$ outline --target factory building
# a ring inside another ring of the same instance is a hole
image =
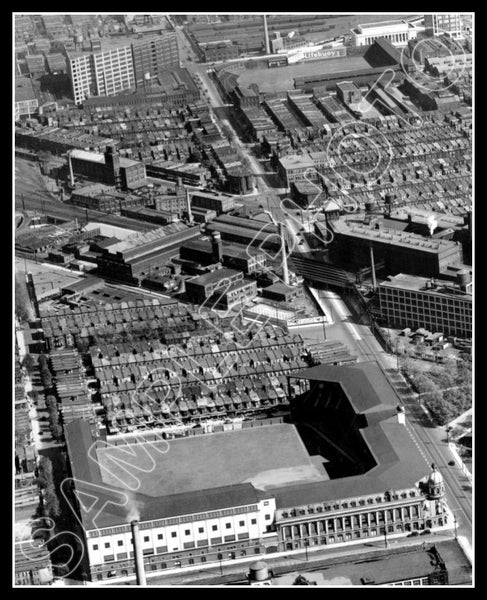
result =
[[[444,334],[467,338],[472,337],[472,285],[467,270],[458,272],[457,282],[448,282],[409,275],[403,273],[390,277],[379,285],[379,297],[380,315],[384,322],[391,326],[402,328],[409,327],[412,331],[422,327],[433,332],[440,332]]]
[[[135,78],[131,45],[126,41],[116,41],[103,39],[103,44],[96,51],[93,42],[89,51],[79,50],[71,51],[65,49],[68,65],[68,72],[72,85],[73,97],[76,104],[82,104],[84,100],[91,96],[107,96],[117,94],[124,90],[135,87]]]
[[[186,293],[189,299],[196,304],[201,304],[206,303],[211,297],[215,297],[215,300],[222,298],[219,304],[223,302],[227,308],[233,305],[239,304],[257,295],[256,281],[244,280],[243,272],[232,269],[222,268],[195,278],[186,280]]]
[[[188,242],[180,248],[180,258],[184,260],[195,262],[204,265],[214,264],[221,261],[223,266],[244,272],[246,275],[261,271],[265,268],[266,262],[266,255],[262,252],[243,246],[238,246],[235,244],[221,244],[221,250],[215,249],[215,241],[201,239]]]
[[[167,226],[158,228],[142,234],[135,234],[116,244],[112,245],[97,257],[98,271],[100,275],[112,279],[134,283],[147,275],[152,271],[156,271],[161,266],[165,267],[170,258],[179,256],[179,248],[187,241],[200,235],[199,227],[189,227],[181,223],[175,223]]]
[[[164,71],[179,68],[179,53],[176,32],[172,31],[165,31],[160,34],[152,36],[144,36],[140,35],[138,39],[132,43],[132,48],[135,78],[136,87],[144,87],[148,81],[158,78]]]
[[[335,263],[349,266],[356,268],[370,265],[371,259],[371,247],[375,261],[384,260],[385,266],[389,273],[395,274],[402,272],[430,277],[437,277],[447,266],[463,262],[463,251],[460,243],[437,238],[426,237],[416,234],[385,227],[383,222],[379,221],[371,225],[356,221],[347,222],[343,217],[329,222],[334,235],[333,242],[330,246],[330,257]]]
[[[126,190],[135,189],[146,184],[146,174],[145,165],[138,161],[119,156],[118,152],[110,145],[104,154],[79,150],[74,150],[69,153],[68,160],[70,171],[74,175],[108,185],[112,185],[120,189]]]
[[[145,441],[140,435],[94,439],[88,423],[78,420],[67,424],[65,433],[70,467],[77,498],[95,497],[95,503],[78,503],[75,508],[82,521],[91,580],[150,581],[150,575],[169,569],[229,560],[233,558],[297,550],[309,547],[338,548],[357,541],[387,540],[426,530],[439,531],[453,527],[453,518],[445,501],[443,476],[433,464],[430,474],[404,423],[404,413],[397,407],[399,399],[380,368],[371,362],[352,366],[330,367],[323,365],[289,375],[289,385],[303,391],[291,400],[291,419],[310,424],[324,435],[304,439],[292,423],[248,420],[242,429],[171,439],[171,452],[159,450],[168,443],[151,432]],[[327,460],[314,461],[308,451],[321,455]],[[174,474],[170,479],[160,476],[170,470]],[[138,491],[130,491],[135,481]],[[328,444],[329,436],[337,441]]]

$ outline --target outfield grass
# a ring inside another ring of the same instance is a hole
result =
[[[140,480],[139,492],[153,497],[212,488],[246,482],[251,482],[261,488],[294,482],[321,481],[327,477],[313,463],[294,425],[288,424],[277,424],[239,430],[195,436],[177,439],[159,445],[160,451],[148,444],[137,444],[106,449],[101,447],[97,452],[103,479],[106,484],[121,487],[121,481],[133,480],[116,461],[123,460],[139,468],[130,465],[127,470]]]
[[[290,90],[294,90],[294,78],[302,76],[333,73],[344,71],[348,71],[370,67],[369,63],[361,56],[350,57],[310,61],[284,67],[272,68],[246,69],[239,78],[239,86],[246,87],[255,82],[258,86],[260,91],[269,93]]]

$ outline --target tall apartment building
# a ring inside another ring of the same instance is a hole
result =
[[[151,79],[156,78],[165,70],[171,70],[179,67],[179,51],[175,32],[169,31],[148,38],[142,37],[132,43],[132,47],[135,75],[135,79],[137,87],[143,86],[147,72]]]
[[[435,14],[425,15],[425,27],[432,30],[434,36],[440,36],[445,34],[454,39],[463,39],[461,14],[457,13],[449,13],[447,14]]]

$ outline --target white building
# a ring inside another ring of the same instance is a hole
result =
[[[237,541],[244,541],[246,549],[253,553],[254,546],[265,536],[268,525],[274,521],[275,500],[271,498],[251,503],[246,500],[247,488],[225,491],[228,496],[235,495],[235,505],[224,509],[193,513],[188,504],[188,514],[178,514],[171,518],[148,521],[141,520],[139,524],[143,555],[153,557],[158,570],[165,567],[160,564],[165,562],[169,568],[177,565],[178,554],[168,554],[195,549],[195,557],[200,565],[205,556],[210,561],[215,559],[211,550],[224,545],[235,542],[239,549],[239,557],[242,553],[241,546]],[[93,529],[87,532],[88,558],[96,579],[102,579],[102,573],[115,562],[127,560],[126,570],[128,575],[132,573],[133,544],[131,527],[127,524],[116,527]],[[188,499],[181,497],[179,502],[184,503]],[[243,495],[240,502],[237,498],[239,493]]]
[[[400,20],[395,20],[373,23],[362,24],[351,30],[352,45],[357,47],[371,44],[378,39],[386,39],[394,46],[406,46],[410,40],[416,39],[418,31],[415,24],[402,19]]]
[[[135,86],[135,79],[131,44],[121,46],[109,48],[96,52],[85,52],[77,54],[68,54],[68,71],[71,79],[74,99],[77,105],[81,103],[89,96],[108,96],[117,94],[124,90]]]
[[[425,24],[427,28],[432,29],[434,36],[440,36],[445,34],[454,39],[463,39],[462,24],[462,16],[458,13],[435,14],[425,15]]]

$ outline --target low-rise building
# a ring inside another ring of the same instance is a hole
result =
[[[207,300],[218,290],[225,290],[235,283],[243,281],[243,273],[233,269],[222,268],[200,276],[195,278],[189,279],[185,282],[186,286],[186,294],[191,301],[198,304],[202,304]]]
[[[318,178],[313,160],[307,155],[292,155],[279,158],[278,163],[278,171],[281,178],[285,183],[286,187],[290,187],[291,183],[304,180],[311,181],[317,180]]]
[[[53,576],[52,565],[50,557],[50,552],[47,547],[32,540],[17,542],[15,545],[15,584],[21,586],[27,585],[27,586],[50,585],[53,581]]]
[[[19,120],[23,117],[30,118],[38,109],[38,100],[30,78],[18,76],[15,79],[15,121]]]
[[[262,290],[262,297],[280,302],[284,302],[291,305],[293,301],[304,296],[304,294],[302,286],[290,286],[280,282],[279,282],[267,287]]]
[[[379,39],[385,39],[390,41],[394,46],[406,46],[409,41],[416,38],[418,31],[415,25],[403,19],[392,20],[374,23],[359,24],[351,30],[352,45],[356,47],[370,45]]]

